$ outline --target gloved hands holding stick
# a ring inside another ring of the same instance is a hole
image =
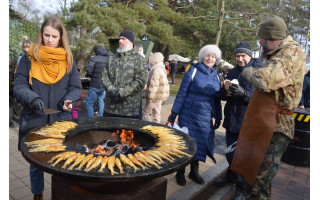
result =
[[[230,93],[231,92],[230,94],[233,96],[244,97],[246,94],[245,90],[240,86],[236,84],[232,84],[229,88]]]
[[[174,123],[176,118],[178,114],[172,111],[168,118],[168,122],[170,122],[173,126],[173,122]]]
[[[36,98],[32,100],[30,104],[30,108],[33,110],[43,110],[45,107],[43,100],[39,97],[36,97]]]

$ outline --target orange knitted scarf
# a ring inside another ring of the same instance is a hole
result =
[[[31,62],[31,68],[29,74],[29,82],[32,86],[32,78],[34,78],[45,84],[53,84],[57,82],[65,75],[67,68],[67,62],[66,51],[62,48],[53,48],[45,46],[41,46],[38,53],[39,55],[40,62],[39,62],[34,58],[33,51],[33,44],[28,51],[29,55],[29,59]]]

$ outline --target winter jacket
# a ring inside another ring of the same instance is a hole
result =
[[[301,100],[299,104],[299,106],[304,106],[306,108],[310,108],[310,70],[305,76],[304,78],[302,94]]]
[[[145,97],[147,100],[151,100],[152,102],[156,102],[160,101],[165,100],[168,98],[170,90],[170,86],[169,85],[165,68],[163,64],[164,63],[158,63],[153,66],[149,72],[149,76],[148,79],[146,92]]]
[[[52,123],[56,121],[63,120],[71,120],[72,118],[71,111],[65,111],[62,109],[65,100],[77,100],[80,96],[80,92],[81,86],[80,79],[75,63],[73,65],[72,70],[64,75],[64,77],[56,83],[51,85],[43,83],[32,77],[32,85],[29,84],[29,72],[31,67],[31,63],[28,58],[28,54],[25,54],[21,59],[16,72],[13,91],[14,95],[18,101],[22,104],[23,108],[21,115],[19,131],[19,143],[18,147],[20,151],[20,143],[23,136],[31,130],[37,127],[42,126],[48,123]],[[30,110],[30,104],[36,97],[40,97],[43,101],[46,108],[56,109],[62,111],[58,113],[45,115],[42,111],[34,110]],[[74,107],[77,103],[74,103],[73,106]]]
[[[249,103],[252,93],[254,89],[254,86],[247,81],[247,80],[243,78],[241,74],[242,70],[250,66],[251,66],[256,69],[261,67],[262,64],[259,58],[253,58],[248,64],[247,66],[241,67],[237,65],[236,66],[235,68],[231,69],[227,75],[226,79],[230,80],[236,79],[239,81],[239,85],[245,90],[245,97],[229,96],[221,96],[221,100],[226,100],[226,102],[224,110],[224,119],[223,126],[226,130],[227,131],[233,133],[239,133],[245,113]],[[221,94],[226,94],[224,87],[222,87]]]
[[[138,116],[139,114],[141,104],[140,103],[142,99],[142,90],[146,83],[147,75],[147,71],[145,68],[145,59],[141,55],[137,53],[137,48],[133,49],[123,53],[118,53],[111,56],[109,58],[108,64],[102,76],[102,83],[103,87],[106,91],[118,89],[121,97],[121,101],[114,102],[107,94],[105,98],[105,103],[104,112],[111,114],[126,116]]]
[[[171,63],[170,66],[170,70],[171,74],[177,73],[176,72],[177,68],[176,70],[177,67],[177,63]]]
[[[265,92],[272,94],[278,106],[283,109],[293,112],[297,107],[301,99],[301,95],[303,86],[303,80],[306,73],[305,69],[306,69],[305,55],[300,45],[293,40],[290,35],[283,39],[281,44],[273,50],[267,53],[264,60],[263,67],[256,69],[249,67],[243,70],[242,76],[246,79],[258,89]],[[277,125],[274,131],[281,133],[287,136],[291,139],[293,139],[294,133],[294,120],[293,115],[279,114],[280,121]]]
[[[90,77],[91,78],[90,83],[90,87],[101,88],[102,88],[101,80],[101,76],[104,69],[107,64],[109,55],[112,55],[112,53],[103,48],[99,46],[95,51],[96,56],[92,56],[86,66],[86,77]]]
[[[212,118],[218,120],[222,120],[222,113],[221,102],[219,98],[220,92],[220,79],[215,66],[211,69],[207,68],[202,62],[191,66],[189,70],[185,74],[176,97],[174,104],[171,111],[177,113],[179,116],[178,120],[180,127],[188,127],[189,135],[193,138],[197,145],[197,151],[195,159],[196,160],[205,162],[207,154],[215,162],[213,155],[214,145],[214,137],[213,122]],[[197,69],[194,77],[192,81],[192,74],[195,68]]]

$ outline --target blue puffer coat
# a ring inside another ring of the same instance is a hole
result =
[[[80,92],[81,86],[80,79],[75,63],[70,73],[66,73],[64,77],[56,83],[51,85],[45,84],[33,78],[32,81],[32,85],[29,84],[29,72],[31,67],[31,63],[28,58],[28,54],[25,54],[21,59],[19,64],[17,70],[15,77],[14,82],[13,94],[22,105],[23,109],[21,114],[19,132],[19,141],[18,148],[20,151],[20,143],[24,135],[31,130],[37,127],[50,123],[61,120],[72,120],[72,111],[63,111],[62,107],[64,100],[77,100],[80,96]],[[37,97],[40,97],[43,101],[46,108],[56,109],[62,112],[47,115],[40,111],[31,110],[30,105],[31,101]],[[73,104],[73,108],[74,107],[77,102]]]
[[[254,89],[254,86],[248,82],[245,78],[243,78],[241,74],[243,69],[251,66],[256,69],[261,67],[262,64],[259,58],[254,58],[249,62],[247,66],[243,67],[237,66],[228,72],[226,79],[230,80],[230,81],[234,79],[238,79],[239,83],[240,86],[245,90],[246,94],[244,98],[228,96],[224,97],[221,96],[221,100],[225,100],[227,101],[224,109],[224,119],[223,126],[226,130],[227,131],[233,133],[239,133],[243,120],[244,116],[250,100],[252,93]],[[225,90],[223,86],[221,93],[221,94],[225,94],[223,90]]]
[[[173,106],[172,111],[179,114],[178,122],[181,127],[188,127],[189,135],[193,138],[197,145],[197,151],[195,160],[205,162],[207,154],[215,162],[216,162],[213,156],[214,144],[214,134],[212,117],[218,120],[222,120],[222,111],[221,102],[219,98],[220,92],[220,79],[215,66],[211,69],[207,68],[203,63],[198,63],[191,66],[189,70],[185,74],[181,84]],[[195,68],[197,68],[193,81],[192,80],[192,74]]]

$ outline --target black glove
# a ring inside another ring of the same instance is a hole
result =
[[[45,107],[44,103],[40,97],[36,97],[36,98],[32,100],[30,104],[30,108],[33,110],[42,110],[44,107],[45,109]]]
[[[174,123],[176,118],[178,114],[174,112],[171,112],[171,113],[168,118],[168,121],[172,123]]]
[[[232,96],[244,97],[246,95],[245,91],[241,86],[234,84],[233,84],[229,87],[229,91],[230,91]]]
[[[228,100],[230,97],[231,96],[227,96],[228,92],[227,90],[223,89],[221,89],[220,92],[220,99],[224,101]]]
[[[113,90],[111,90],[107,91],[107,95],[108,94],[110,98],[118,98],[116,97],[120,98],[119,90],[115,89]]]
[[[215,120],[215,122],[213,128],[215,130],[219,128],[221,124],[221,120]]]

